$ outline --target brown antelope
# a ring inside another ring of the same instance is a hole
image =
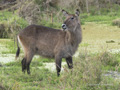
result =
[[[80,22],[78,18],[79,16],[79,10],[77,9],[75,14],[69,14],[64,10],[62,10],[63,14],[65,15],[66,19],[62,25],[63,30],[59,30],[43,26],[39,25],[31,25],[27,27],[19,33],[17,37],[19,42],[21,45],[24,51],[24,57],[21,63],[22,63],[22,70],[24,73],[27,68],[27,73],[30,74],[30,70],[29,66],[34,55],[38,55],[49,58],[55,58],[56,68],[58,77],[60,74],[61,68],[61,64],[62,58],[65,58],[68,66],[70,69],[73,68],[73,64],[72,57],[77,49],[82,39],[82,34]],[[19,45],[18,43],[18,48],[16,54],[16,59],[19,55],[20,51]]]

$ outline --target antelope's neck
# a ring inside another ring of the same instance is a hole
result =
[[[81,26],[78,22],[78,24],[75,29],[75,30],[72,31],[74,32],[69,32],[68,30],[67,34],[68,33],[69,42],[74,45],[78,45],[82,40],[82,33]]]

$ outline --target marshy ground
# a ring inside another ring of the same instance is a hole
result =
[[[16,44],[15,46],[14,44],[14,40],[10,39],[0,39],[0,88],[7,90],[119,90],[120,88],[120,72],[119,74],[120,68],[120,54],[119,56],[120,50],[120,28],[106,24],[101,24],[93,22],[88,22],[84,24],[86,25],[82,25],[83,36],[83,40],[81,44],[80,45],[78,50],[74,56],[74,66],[73,70],[69,70],[66,64],[64,59],[63,62],[63,72],[62,72],[60,77],[57,77],[56,72],[54,61],[53,59],[48,59],[37,56],[35,56],[32,62],[30,67],[31,69],[31,75],[23,74],[21,70],[21,60],[23,56],[23,51],[20,55],[20,56],[19,60],[15,61]]]

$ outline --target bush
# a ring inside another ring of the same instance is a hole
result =
[[[25,28],[28,24],[24,19],[19,17],[15,14],[14,14],[11,12],[5,11],[1,11],[0,14],[1,18],[0,16],[0,22],[1,20],[0,25],[0,38],[11,38],[12,37],[13,38],[21,29]]]
[[[91,85],[98,84],[101,82],[101,73],[102,75],[101,68],[102,64],[101,63],[96,57],[84,56],[84,54],[80,54],[77,58],[75,58],[73,66],[74,67],[71,74],[70,69],[69,71],[67,67],[63,69],[66,71],[63,74],[65,75],[61,75],[60,84],[61,86],[61,84],[65,86],[63,87],[67,90],[70,88],[70,90],[91,90],[95,88],[96,87],[92,87]]]
[[[114,25],[120,27],[120,19],[117,19],[112,21],[112,25]]]
[[[101,54],[100,55],[99,59],[102,63],[102,65],[107,66],[108,65],[112,67],[113,67],[117,66],[119,62],[118,61],[117,59],[116,61],[116,56],[113,54],[106,52],[105,52]]]
[[[8,36],[8,34],[6,30],[5,29],[5,25],[4,24],[0,24],[0,38],[7,38]]]
[[[37,23],[40,19],[40,17],[42,14],[40,10],[39,5],[35,4],[32,0],[27,0],[26,2],[25,0],[25,4],[22,4],[18,10],[18,12],[19,16],[23,18],[30,24],[37,24]],[[23,3],[24,3],[24,1],[22,1]]]
[[[22,23],[22,20],[16,20],[18,21],[13,21],[9,23],[5,22],[5,23],[0,24],[0,38],[11,38],[12,36],[12,38],[21,30],[28,25],[27,24],[27,23],[23,21]]]

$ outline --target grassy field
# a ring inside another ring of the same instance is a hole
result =
[[[95,53],[100,51],[113,50],[113,49],[116,50],[114,49],[118,50],[120,46],[119,43],[120,45],[120,31],[119,31],[120,29],[116,26],[112,26],[104,24],[97,24],[93,22],[94,23],[89,22],[82,26],[83,34],[83,41],[81,45],[82,46],[86,46],[88,51],[91,52],[95,52]]]
[[[104,74],[108,71],[115,71],[119,72],[120,70],[120,59],[119,50],[118,52],[120,45],[120,30],[117,26],[113,26],[106,24],[98,24],[94,22],[88,22],[83,25],[82,24],[83,36],[83,40],[79,47],[78,51],[77,52],[78,56],[74,57],[73,63],[74,61],[74,66],[73,70],[68,70],[67,65],[63,66],[64,70],[64,72],[62,72],[60,77],[57,77],[56,72],[51,72],[50,70],[46,69],[43,63],[48,62],[54,62],[53,58],[52,60],[51,60],[40,57],[38,58],[34,58],[31,64],[31,75],[23,74],[21,70],[21,60],[23,56],[22,52],[18,61],[12,62],[5,64],[0,64],[0,89],[3,90],[119,90],[120,88],[120,82],[118,78],[116,79],[112,76],[105,76]],[[7,54],[11,54],[15,55],[16,49],[15,47],[14,49],[14,41],[10,39],[0,39],[0,57],[5,56],[5,54],[7,58]]]

